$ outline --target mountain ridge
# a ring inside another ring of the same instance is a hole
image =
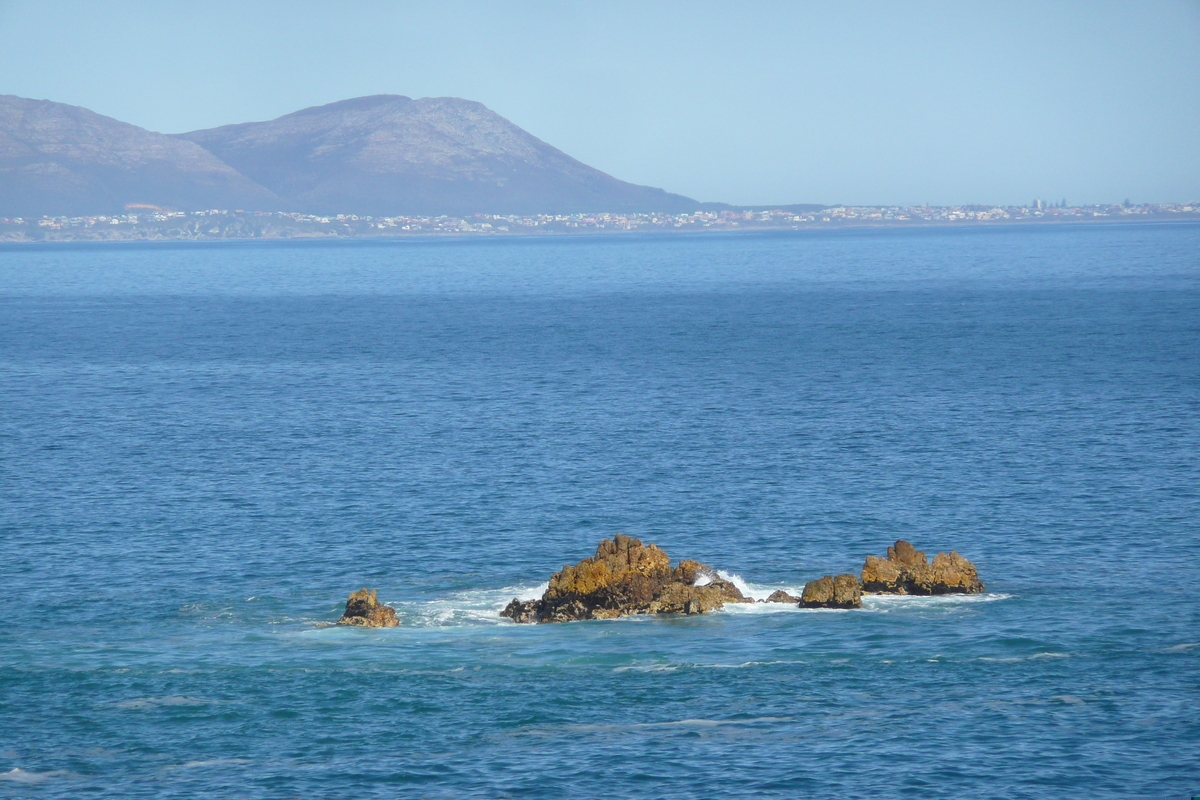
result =
[[[567,155],[479,103],[459,98],[411,98],[401,95],[373,95],[306,108],[268,121],[240,123],[180,134],[155,133],[75,106],[0,95],[0,215],[113,213],[135,203],[190,210],[211,207],[370,215],[503,213],[676,212],[707,205],[660,189],[620,181]]]
[[[199,208],[215,205],[233,198],[251,204],[266,204],[278,199],[197,144],[178,140],[75,106],[0,94],[0,215],[79,214],[120,210],[127,202]]]

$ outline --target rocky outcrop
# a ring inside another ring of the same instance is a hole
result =
[[[823,608],[848,609],[861,607],[862,585],[858,577],[850,574],[841,574],[834,576],[826,575],[819,579],[806,583],[798,604],[802,608]]]
[[[693,560],[684,560],[675,568],[671,568],[669,556],[655,544],[644,544],[638,539],[619,534],[614,539],[601,541],[594,556],[573,565],[567,565],[551,577],[548,588],[540,599],[524,601],[515,599],[501,612],[502,616],[524,623],[540,623],[595,619],[609,619],[630,614],[665,613],[700,614],[717,609],[730,602],[751,602],[731,583],[721,579],[708,567]]]
[[[394,627],[399,624],[394,609],[377,601],[376,591],[364,588],[359,591],[353,592],[349,595],[344,614],[338,619],[336,624],[369,627]]]
[[[672,569],[669,556],[658,547],[618,533],[614,539],[601,541],[594,556],[554,573],[542,598],[529,600],[513,599],[500,615],[519,623],[539,623],[612,618],[633,614],[701,614],[721,608],[724,604],[754,602],[708,567],[694,560],[684,560]],[[984,592],[974,565],[956,552],[938,553],[930,563],[923,553],[901,539],[888,549],[886,558],[867,556],[861,577],[849,574],[827,575],[806,584],[799,598],[777,589],[763,602],[796,604],[801,608],[861,609],[863,594],[878,593],[929,595]]]
[[[886,558],[867,556],[861,575],[863,590],[868,593],[880,593],[922,595],[937,595],[959,593],[980,593],[985,590],[974,565],[955,551],[949,553],[939,552],[929,564],[924,552],[916,551],[908,541],[900,540],[888,548]]]

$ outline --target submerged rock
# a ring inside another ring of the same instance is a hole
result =
[[[900,540],[888,548],[886,558],[867,556],[861,575],[863,590],[868,593],[881,593],[923,595],[936,595],[958,593],[980,593],[985,591],[974,564],[954,551],[949,553],[939,552],[930,565],[924,552],[915,550],[908,541]]]
[[[827,575],[806,584],[798,604],[802,608],[825,608],[848,609],[861,607],[862,584],[857,576],[850,574],[840,574],[833,576]]]
[[[560,622],[589,619],[608,619],[631,614],[660,613],[699,614],[721,608],[726,602],[751,602],[731,583],[718,578],[709,567],[692,560],[685,560],[672,570],[669,556],[654,544],[644,544],[638,539],[619,534],[614,539],[601,541],[594,556],[573,565],[566,565],[551,577],[548,588],[540,599],[527,601],[515,599],[501,612],[502,616],[524,623]]]
[[[376,591],[364,588],[356,592],[352,592],[349,596],[344,614],[338,619],[336,624],[371,627],[394,627],[398,625],[398,620],[394,609],[377,601]]]
[[[765,600],[759,602],[774,603],[797,604],[801,599],[792,595],[781,589],[773,591]]]

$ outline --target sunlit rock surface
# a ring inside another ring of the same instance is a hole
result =
[[[342,617],[337,620],[337,624],[370,627],[394,627],[398,625],[398,620],[394,609],[389,606],[379,603],[374,589],[370,590],[364,588],[349,595],[345,611]]]
[[[685,560],[672,570],[669,556],[659,547],[619,533],[614,539],[601,541],[594,556],[573,565],[567,565],[551,577],[548,588],[540,599],[525,601],[514,599],[500,614],[521,623],[559,622],[590,619],[608,619],[631,614],[662,613],[700,614],[715,610],[730,602],[751,602],[733,584],[718,577],[709,567],[692,560]]]
[[[802,608],[829,608],[848,609],[861,607],[862,585],[858,577],[850,574],[841,574],[834,576],[826,575],[819,579],[806,583],[798,604]]]
[[[867,556],[861,575],[863,590],[868,593],[881,593],[923,595],[937,595],[959,593],[971,594],[984,592],[984,586],[979,578],[974,564],[954,551],[947,553],[939,552],[929,564],[924,552],[916,551],[910,543],[904,540],[899,540],[887,550],[887,557]]]

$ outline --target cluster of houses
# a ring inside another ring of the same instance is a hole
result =
[[[150,238],[251,238],[255,237],[444,234],[494,234],[544,232],[632,231],[777,228],[790,229],[829,226],[943,224],[947,223],[1147,219],[1200,219],[1200,202],[1181,204],[1131,204],[1068,206],[1065,202],[1049,205],[1039,200],[1028,206],[817,206],[747,210],[700,210],[689,213],[618,213],[506,215],[476,214],[469,216],[401,216],[379,217],[340,214],[325,216],[286,212],[249,212],[238,210],[173,211],[144,206],[129,208],[126,214],[65,217],[0,218],[0,239],[17,240],[32,238],[64,238],[45,234],[79,232],[81,238],[139,238],[138,231]],[[22,229],[41,231],[43,236],[21,236]]]

